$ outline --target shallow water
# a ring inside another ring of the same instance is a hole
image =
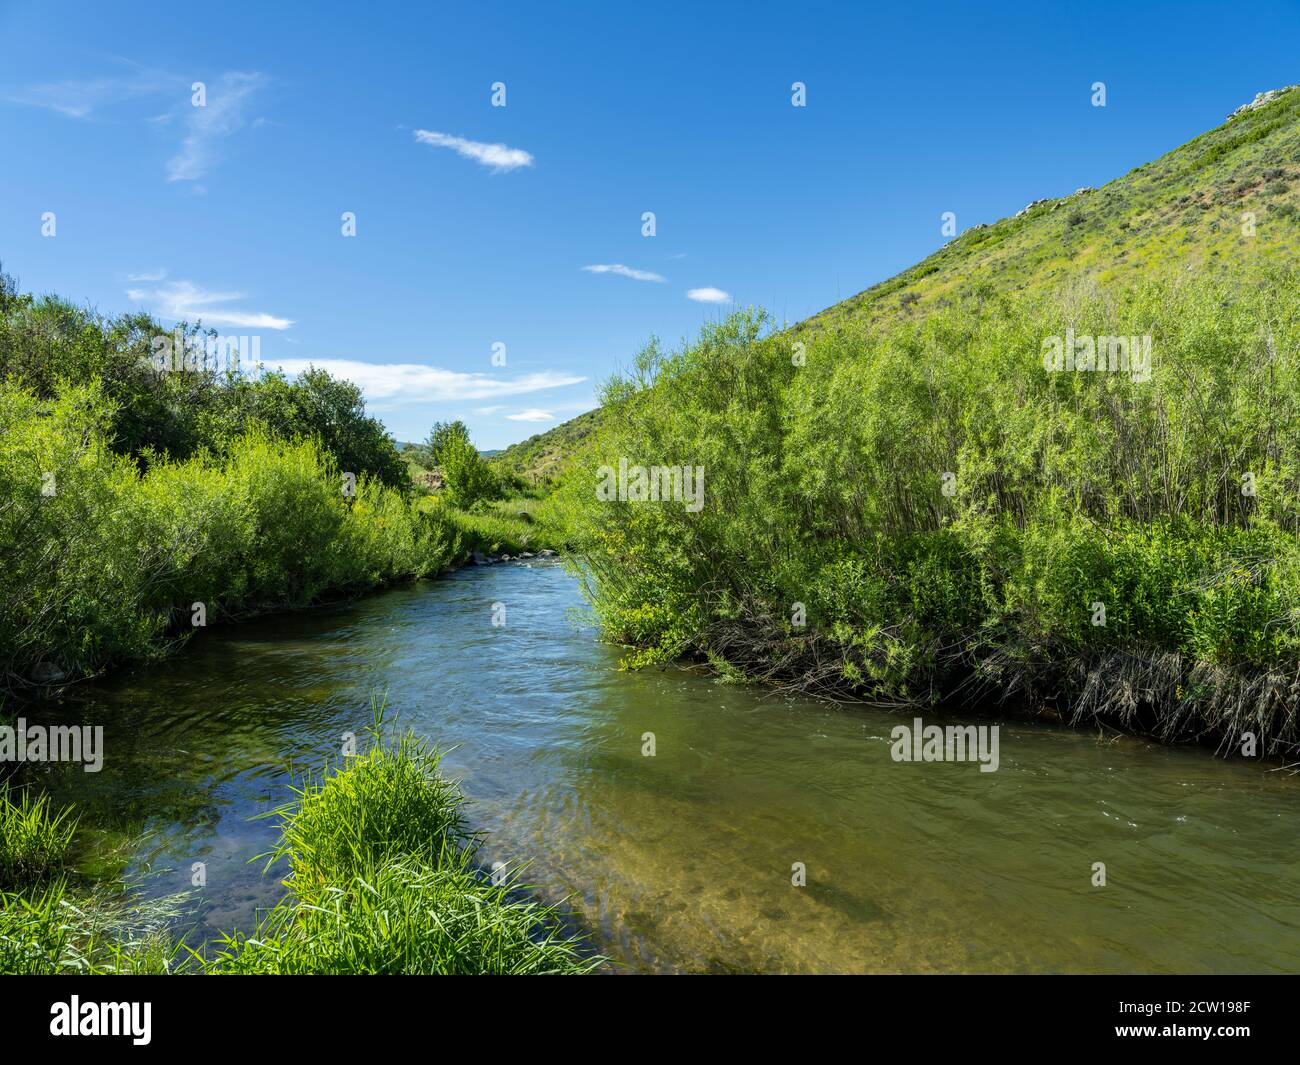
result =
[[[603,952],[631,970],[807,972],[1267,972],[1300,970],[1300,781],[1268,767],[1125,739],[1115,742],[1051,726],[1002,721],[999,770],[982,774],[975,763],[897,763],[890,758],[890,731],[901,719],[883,712],[782,699],[673,668],[627,674],[581,615],[578,585],[558,565],[538,562],[471,569],[350,604],[209,630],[173,659],[80,688],[62,703],[27,709],[27,719],[104,725],[106,757],[98,775],[61,765],[47,775],[54,792],[78,803],[99,863],[125,845],[131,877],[150,895],[192,890],[185,925],[197,939],[250,924],[279,891],[277,876],[249,860],[272,845],[274,820],[252,820],[285,800],[287,785],[338,754],[344,731],[360,733],[369,722],[371,697],[386,692],[390,718],[452,749],[444,762],[472,799],[468,820],[487,831],[486,860],[528,865],[526,876],[548,899],[568,898]],[[190,889],[191,865],[207,862],[207,887]],[[1106,863],[1107,887],[1092,887],[1094,862]],[[806,865],[807,885],[791,885],[793,863]],[[492,626],[493,603],[506,605],[506,625]],[[645,732],[655,733],[656,755],[641,754]]]

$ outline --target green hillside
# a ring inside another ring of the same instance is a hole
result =
[[[1300,94],[1293,86],[1163,156],[1095,190],[1082,189],[1062,198],[1037,201],[1012,217],[970,228],[917,265],[812,317],[800,327],[821,328],[864,315],[873,319],[892,314],[915,316],[944,301],[981,290],[1043,292],[1059,286],[1066,278],[1091,277],[1100,283],[1121,282],[1145,271],[1182,267],[1227,272],[1272,261],[1295,260],[1300,247]],[[1243,234],[1246,213],[1254,214],[1254,237]]]
[[[1293,86],[1189,142],[1095,190],[1082,190],[1062,198],[1041,200],[1009,218],[970,228],[918,264],[791,327],[795,336],[855,320],[914,320],[964,297],[981,293],[1048,292],[1070,279],[1090,278],[1103,285],[1172,267],[1231,274],[1264,264],[1300,260],[1300,94]],[[492,459],[496,467],[536,481],[555,477],[578,445],[590,438],[602,415],[596,409],[504,450]],[[1254,236],[1243,235],[1243,215],[1254,215]]]
[[[489,462],[498,472],[513,475],[535,484],[547,481],[558,475],[583,443],[589,439],[600,423],[601,411],[597,408],[498,452],[492,453]]]

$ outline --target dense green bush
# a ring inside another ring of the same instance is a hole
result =
[[[0,272],[0,380],[25,389],[41,400],[52,400],[67,381],[99,380],[108,413],[103,436],[111,450],[138,458],[153,453],[183,461],[205,450],[219,454],[255,425],[281,438],[314,437],[340,470],[376,479],[403,492],[410,486],[406,465],[381,423],[368,415],[358,386],[313,367],[291,381],[276,373],[258,374],[249,352],[240,353],[237,374],[221,359],[210,357],[197,346],[217,338],[216,332],[187,322],[169,330],[140,312],[108,318],[54,297],[38,298],[19,292],[14,279]]]
[[[353,484],[314,439],[282,439],[257,426],[229,441],[220,456],[204,451],[181,463],[152,458],[141,467],[109,446],[115,410],[96,383],[62,386],[48,402],[10,383],[0,384],[0,672],[10,684],[91,673],[116,660],[152,654],[167,633],[191,631],[193,604],[204,603],[209,624],[225,615],[309,604],[327,595],[364,590],[391,580],[435,574],[459,557],[459,537],[446,520],[420,511],[405,495],[363,476]]]
[[[930,701],[958,691],[983,697],[1015,692],[1129,720],[1151,709],[1185,728],[1227,734],[1253,725],[1275,742],[1298,741],[1296,668],[1300,645],[1300,291],[1295,273],[1278,272],[1241,284],[1187,274],[1109,291],[1079,284],[1048,299],[983,294],[916,319],[850,323],[776,334],[752,311],[706,328],[696,344],[674,353],[650,344],[631,371],[607,386],[603,429],[562,486],[557,500],[588,564],[596,608],[611,638],[634,645],[633,663],[689,653],[812,689],[846,688],[880,700]],[[705,469],[705,507],[599,500],[596,467],[620,461],[648,466],[692,464]],[[1044,339],[1073,335],[1152,337],[1152,373],[1047,370]]]
[[[442,470],[444,485],[443,494],[451,505],[467,510],[479,503],[498,498],[502,492],[495,474],[470,441],[461,423],[455,423],[443,439],[436,444],[436,459]]]

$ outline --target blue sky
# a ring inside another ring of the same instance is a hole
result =
[[[502,447],[591,408],[599,383],[654,334],[673,344],[738,305],[757,304],[794,321],[900,271],[941,245],[941,213],[955,211],[960,230],[1013,213],[1031,200],[1101,184],[1211,128],[1259,91],[1300,81],[1300,5],[1263,1],[1229,19],[1221,5],[1189,3],[985,4],[440,4],[132,3],[129,16],[100,3],[0,2],[0,259],[28,290],[57,293],[108,312],[145,308],[165,320],[201,317],[224,334],[259,336],[264,363],[319,364],[362,383],[372,409],[399,439],[423,439],[433,420],[463,417],[481,448]],[[355,212],[357,236],[341,236],[341,214]],[[192,83],[205,83],[207,107],[192,107]],[[805,83],[807,107],[791,106],[793,82]],[[1090,104],[1095,81],[1106,83],[1107,107]],[[495,82],[506,84],[506,107],[491,106]],[[645,211],[655,212],[656,236],[641,236]],[[56,236],[42,237],[44,213],[55,213]],[[505,344],[505,366],[492,365],[495,343]]]

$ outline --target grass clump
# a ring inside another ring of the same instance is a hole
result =
[[[288,863],[287,896],[266,915],[252,934],[229,933],[209,956],[183,950],[168,931],[178,916],[180,897],[142,901],[100,888],[79,886],[66,868],[75,823],[67,812],[54,812],[46,800],[0,792],[4,880],[0,882],[0,975],[166,973],[217,974],[586,974],[603,962],[566,933],[561,912],[529,900],[515,880],[496,883],[479,868],[476,839],[463,826],[461,791],[439,771],[439,754],[408,734],[394,748],[380,745],[378,725],[371,749],[295,792],[294,798],[277,811],[282,821],[281,839],[269,858]]]
[[[55,810],[47,798],[6,783],[0,786],[0,975],[34,975],[132,973],[158,973],[167,971],[176,951],[163,927],[174,914],[175,900],[167,899],[131,904],[113,892],[78,885],[68,863],[76,825],[70,809]]]
[[[175,900],[130,901],[103,890],[77,890],[64,879],[57,879],[31,891],[0,893],[0,975],[127,975],[164,974],[170,972],[179,951],[165,928],[176,915]]]
[[[75,821],[69,809],[54,811],[47,797],[5,782],[0,783],[0,890],[11,891],[52,879],[63,872],[75,830]]]
[[[579,974],[593,970],[602,959],[583,956],[578,944],[564,934],[557,911],[517,897],[518,884],[493,882],[476,866],[476,841],[463,829],[460,790],[439,773],[440,755],[409,734],[393,749],[380,745],[377,732],[374,747],[300,790],[280,811],[283,835],[271,858],[286,860],[288,896],[269,912],[252,935],[228,935],[216,953],[200,962],[207,973],[322,974]]]

